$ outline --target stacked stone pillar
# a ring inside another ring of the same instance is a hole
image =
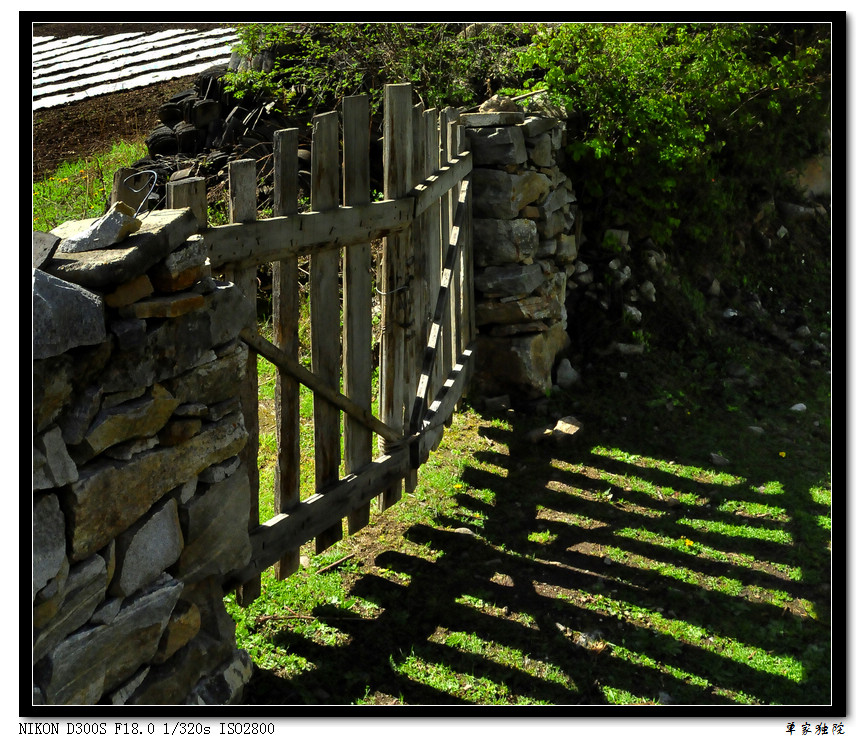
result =
[[[571,182],[558,167],[565,135],[565,124],[558,119],[527,115],[511,104],[500,110],[462,115],[473,156],[473,207],[477,342],[474,391],[483,396],[509,395],[516,404],[542,397],[552,391],[552,366],[569,345],[565,304],[568,279],[575,270],[581,223]]]
[[[81,232],[88,222],[68,222],[50,234],[34,234],[33,293],[33,704],[224,704],[238,701],[253,669],[249,656],[236,648],[234,622],[224,609],[223,596],[232,571],[246,566],[251,552],[248,532],[249,482],[238,455],[248,439],[239,404],[239,386],[245,370],[247,349],[238,339],[239,331],[254,320],[248,302],[234,285],[213,279],[191,210],[154,211],[141,220],[140,229],[108,248],[63,252],[63,239]]]

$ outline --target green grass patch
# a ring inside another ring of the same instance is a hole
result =
[[[33,229],[47,232],[67,221],[100,217],[109,207],[114,174],[119,168],[126,167],[147,154],[146,146],[141,142],[118,142],[107,152],[71,162],[63,163],[51,176],[33,184]]]

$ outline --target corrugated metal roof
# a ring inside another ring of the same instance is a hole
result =
[[[49,37],[33,37],[32,55],[33,75],[33,110],[45,109],[95,96],[122,91],[197,74],[215,65],[228,63],[237,37],[232,27],[205,31],[174,29],[154,33],[130,32],[107,36],[77,36],[61,39]]]

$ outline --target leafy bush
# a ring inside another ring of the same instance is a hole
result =
[[[773,193],[797,157],[816,149],[828,125],[830,25],[699,24],[652,24],[569,24],[537,26],[531,44],[518,50],[519,71],[526,76],[525,89],[547,89],[552,100],[571,109],[569,154],[578,165],[584,191],[581,204],[588,221],[593,218],[605,227],[618,225],[642,228],[659,244],[670,244],[674,233],[699,243],[729,239],[731,225],[746,201],[745,193]]]
[[[498,84],[506,73],[506,62],[513,50],[516,27],[491,24],[468,34],[466,24],[440,23],[415,24],[401,23],[310,23],[306,24],[246,24],[237,29],[240,42],[234,51],[247,63],[227,75],[228,87],[238,96],[248,93],[265,94],[279,101],[283,112],[289,114],[307,114],[333,108],[343,96],[369,93],[374,114],[380,109],[385,84],[411,82],[424,105],[430,107],[465,104],[472,101],[494,82]]]

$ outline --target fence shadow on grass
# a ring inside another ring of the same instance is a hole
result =
[[[830,703],[829,552],[810,541],[805,567],[800,549],[828,508],[810,499],[810,482],[801,475],[778,479],[782,493],[768,497],[756,491],[762,482],[731,469],[738,482],[721,485],[612,459],[583,446],[527,446],[521,432],[493,424],[480,428],[492,447],[467,461],[462,480],[466,491],[458,494],[461,518],[438,517],[434,526],[412,525],[405,537],[439,552],[435,561],[391,550],[377,555],[376,566],[401,574],[400,585],[378,574],[363,574],[350,591],[384,609],[375,619],[363,619],[337,605],[318,606],[313,615],[349,637],[343,646],[323,646],[292,631],[280,632],[274,643],[318,666],[283,687],[301,703],[352,703],[378,693],[412,705],[463,705],[489,702],[499,684],[526,702],[581,706],[615,703],[664,703],[718,707],[744,704],[823,705]],[[708,506],[666,501],[611,480],[637,478],[643,483],[709,501]],[[727,501],[771,503],[790,512],[783,523],[740,515]],[[684,521],[710,521],[728,525],[723,533],[696,530]],[[668,545],[684,537],[699,543],[695,548]],[[414,663],[410,679],[398,666],[408,659]],[[649,454],[632,447],[625,452]]]

